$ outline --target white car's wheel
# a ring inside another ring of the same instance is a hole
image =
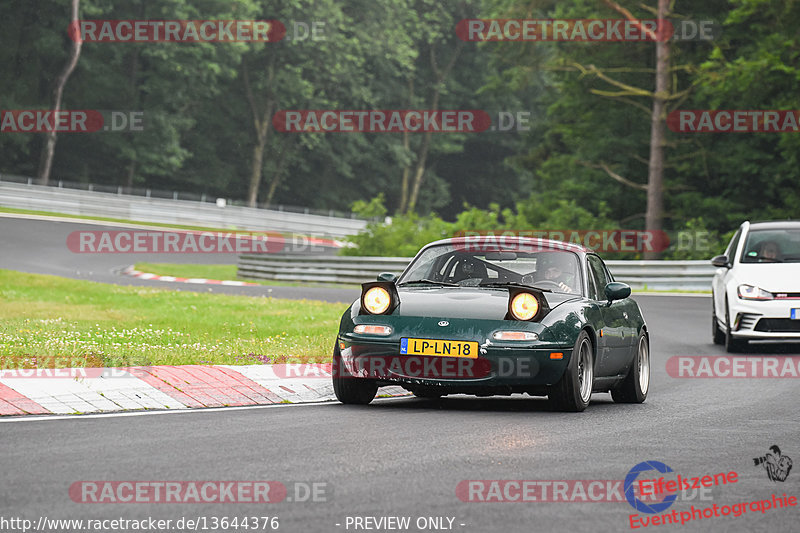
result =
[[[725,333],[720,329],[718,321],[715,312],[715,303],[713,292],[712,294],[712,335],[713,343],[719,345],[723,345],[725,342]]]
[[[726,298],[726,315],[725,317],[726,329],[724,341],[726,350],[729,353],[735,353],[743,351],[747,346],[749,342],[745,339],[739,339],[732,336],[732,323],[731,325],[729,306]]]

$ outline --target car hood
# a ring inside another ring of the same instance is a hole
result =
[[[436,287],[432,288],[398,288],[400,304],[392,314],[406,316],[418,316],[452,318],[496,319],[503,320],[508,310],[508,289],[459,287],[461,288]],[[579,296],[567,294],[543,292],[551,310],[569,300],[577,300]]]
[[[769,263],[743,264],[739,263],[735,268],[734,277],[739,284],[748,284],[753,285],[774,293],[800,292],[800,263]]]

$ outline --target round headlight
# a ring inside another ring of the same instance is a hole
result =
[[[371,287],[364,295],[363,299],[364,305],[367,311],[372,314],[383,314],[389,307],[391,303],[391,297],[388,291],[382,287]]]
[[[531,320],[537,313],[539,309],[539,304],[536,298],[531,294],[526,292],[522,292],[514,296],[511,302],[510,309],[512,315],[515,319],[523,321]]]

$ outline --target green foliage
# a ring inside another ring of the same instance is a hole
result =
[[[239,200],[246,199],[256,138],[253,107],[264,115],[270,101],[276,109],[423,109],[432,106],[432,94],[439,91],[438,109],[482,109],[496,121],[498,111],[530,113],[528,131],[432,135],[415,216],[396,216],[390,225],[374,222],[348,253],[413,254],[420,245],[463,229],[644,229],[646,191],[623,184],[610,173],[642,186],[648,175],[651,101],[648,96],[621,98],[597,93],[615,89],[598,76],[578,70],[576,64],[597,66],[613,78],[648,91],[653,89],[653,43],[461,43],[452,28],[462,18],[620,18],[606,3],[596,0],[470,0],[449,3],[435,0],[180,0],[146,1],[81,0],[83,19],[282,19],[290,33],[278,43],[85,43],[76,69],[64,90],[64,109],[145,111],[144,131],[59,134],[53,169],[54,179],[158,189],[186,190]],[[688,91],[668,109],[796,109],[800,72],[800,1],[708,0],[701,2],[671,2],[677,18],[721,22],[722,34],[713,40],[670,43],[675,89]],[[745,219],[797,218],[800,201],[800,134],[681,134],[669,131],[666,138],[665,228],[668,232],[707,231],[721,239]],[[273,179],[276,185],[272,203],[344,210],[351,206],[364,217],[381,219],[399,208],[403,170],[416,167],[423,134],[281,134],[271,127],[264,153],[259,201],[264,202]],[[0,3],[0,26],[6,45],[0,51],[5,76],[0,76],[0,109],[48,108],[55,80],[68,56],[68,2],[7,1]],[[44,135],[31,133],[0,134],[1,172],[35,176]],[[293,22],[324,22],[324,40],[293,40]],[[619,0],[635,17],[652,18],[653,1]],[[246,64],[256,104],[251,107],[243,79]],[[436,76],[452,57],[455,62],[445,81],[437,84]],[[665,256],[686,257],[700,253],[672,249]]]
[[[368,202],[362,200],[358,200],[352,204],[351,211],[363,218],[382,218],[386,215],[388,211],[384,204],[385,204],[385,198],[383,193],[381,193]]]

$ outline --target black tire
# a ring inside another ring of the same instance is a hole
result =
[[[560,381],[551,388],[548,397],[559,410],[571,412],[580,412],[586,409],[590,401],[593,384],[593,346],[588,334],[584,329],[579,335],[574,347],[566,370]]]
[[[727,353],[736,353],[744,351],[748,345],[748,341],[745,339],[738,339],[732,336],[732,330],[728,303],[726,298],[726,308],[725,310],[726,314],[725,318],[726,328],[724,342]]]
[[[618,386],[611,390],[611,394],[614,401],[618,403],[642,403],[646,398],[649,390],[650,376],[650,361],[649,338],[643,330],[638,339],[636,346],[636,353],[631,367],[624,381]]]
[[[715,303],[713,292],[712,295],[712,335],[713,343],[717,345],[722,345],[725,343],[725,339],[726,335],[719,327],[717,318],[715,312]]]
[[[332,375],[333,387],[336,398],[343,404],[368,405],[376,396],[378,387],[374,380],[369,379],[353,377],[348,371],[342,361],[340,351],[338,345],[334,348],[332,366]]]

